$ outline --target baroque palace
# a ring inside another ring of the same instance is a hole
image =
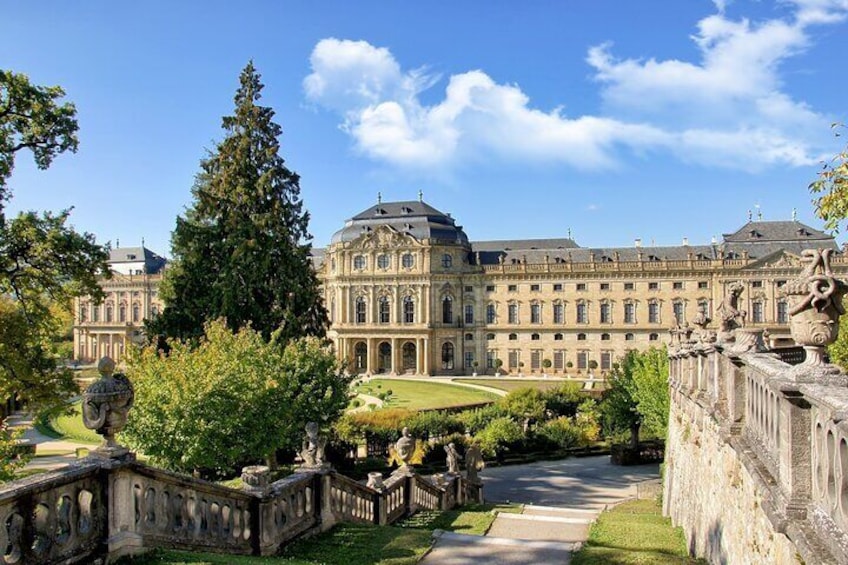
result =
[[[668,328],[690,323],[701,310],[711,317],[732,282],[744,284],[741,303],[750,326],[765,329],[773,346],[789,344],[788,309],[779,288],[798,274],[802,249],[838,247],[832,236],[795,221],[753,221],[709,245],[643,246],[640,241],[627,248],[586,248],[569,238],[504,241],[471,241],[452,217],[426,204],[419,196],[419,201],[380,202],[348,220],[325,249],[313,249],[314,265],[322,282],[331,324],[329,335],[351,372],[445,375],[496,372],[515,374],[603,374],[627,349],[642,349],[668,341]],[[106,354],[120,360],[128,344],[141,341],[142,322],[163,308],[156,290],[166,261],[143,247],[113,249],[111,264],[116,275],[103,283],[108,298],[98,306],[85,299],[78,300],[74,335],[76,358],[87,361]],[[833,266],[844,273],[848,262],[838,255]]]

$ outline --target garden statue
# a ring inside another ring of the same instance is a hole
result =
[[[697,338],[700,343],[711,343],[715,341],[716,337],[715,333],[707,329],[708,324],[712,321],[707,312],[707,305],[701,305],[698,312],[692,321],[693,325],[698,326]]]
[[[311,468],[321,467],[325,466],[324,456],[325,452],[326,439],[320,436],[319,431],[319,425],[315,422],[308,422],[305,427],[306,435],[302,443],[302,449],[300,453],[304,467]]]
[[[369,472],[366,486],[375,490],[383,490],[384,486],[383,480],[382,473],[378,472]]]
[[[402,431],[402,436],[396,443],[396,450],[397,456],[403,463],[403,467],[408,467],[414,453],[416,445],[415,439],[411,437],[408,427],[404,427]]]
[[[717,309],[717,311],[720,315],[721,341],[732,341],[735,330],[744,326],[746,316],[747,312],[738,309],[739,300],[744,288],[743,284],[739,282],[734,282],[728,287],[729,293],[724,299]]]
[[[478,472],[484,469],[485,465],[481,451],[478,445],[472,444],[467,448],[465,457],[467,481],[474,483],[478,483],[479,481]]]
[[[134,398],[134,391],[132,385],[124,374],[113,374],[115,369],[115,362],[108,356],[100,359],[97,368],[102,377],[90,385],[83,394],[82,409],[83,422],[86,427],[103,436],[103,443],[97,448],[96,453],[110,457],[119,457],[128,453],[128,449],[118,444],[115,439],[115,435],[123,429],[126,424],[128,413],[133,404]]]
[[[446,458],[447,472],[453,474],[460,474],[459,461],[462,457],[457,451],[453,442],[444,447],[446,454]]]

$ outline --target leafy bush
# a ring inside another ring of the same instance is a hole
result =
[[[579,426],[574,423],[571,418],[563,416],[547,422],[543,425],[537,428],[536,433],[558,448],[565,449],[576,447],[581,445],[582,432]]]
[[[465,428],[458,418],[452,415],[442,411],[427,411],[414,413],[404,421],[404,425],[409,427],[411,434],[415,437],[425,439],[431,437],[439,437],[459,432],[463,432]]]
[[[310,421],[328,424],[337,418],[348,403],[349,378],[338,374],[335,357],[322,341],[312,338],[293,340],[284,348],[273,342],[265,342],[259,333],[247,327],[233,334],[221,320],[206,324],[206,336],[194,347],[172,339],[169,343],[170,355],[161,355],[153,346],[130,354],[127,372],[135,388],[135,406],[123,435],[129,444],[150,456],[154,463],[174,470],[186,472],[197,470],[212,478],[231,474],[244,464],[259,461],[282,449],[293,450],[300,447],[305,424]]]
[[[430,445],[424,456],[422,463],[428,465],[438,464],[439,465],[444,465],[446,461],[446,455],[445,448],[449,443],[453,443],[459,452],[463,454],[469,443],[469,438],[460,433],[455,433],[446,436]]]
[[[507,415],[499,405],[491,405],[480,408],[462,411],[454,417],[461,423],[465,430],[474,435],[483,430],[489,423],[495,419]]]
[[[544,392],[543,397],[547,410],[556,416],[574,416],[577,412],[578,406],[587,399],[586,395],[581,392],[581,384],[574,382],[564,382],[560,387]]]
[[[508,415],[518,419],[533,419],[538,420],[543,418],[546,410],[546,404],[544,394],[538,389],[528,387],[514,390],[498,400],[498,406]]]
[[[504,453],[519,447],[525,437],[521,426],[509,417],[501,417],[493,420],[481,431],[474,438],[479,445],[484,454],[500,458]]]
[[[335,429],[341,439],[353,443],[362,442],[365,438],[366,434],[391,441],[397,439],[406,421],[416,414],[410,410],[399,408],[393,408],[366,412],[349,413],[343,416],[335,425]]]

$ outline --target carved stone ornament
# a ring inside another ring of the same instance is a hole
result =
[[[466,468],[466,477],[469,482],[474,483],[480,482],[478,473],[486,467],[480,447],[476,444],[471,444],[466,450],[465,458]]]
[[[728,293],[717,309],[717,312],[720,316],[720,332],[718,337],[720,342],[732,342],[735,338],[735,330],[744,327],[747,312],[740,310],[738,306],[740,297],[744,289],[744,285],[739,282],[734,282],[728,286]]]
[[[271,472],[269,466],[259,465],[243,467],[241,477],[244,490],[265,490],[270,484]]]
[[[384,486],[383,480],[382,473],[378,472],[368,472],[368,480],[366,486],[373,489],[378,491],[383,490]]]
[[[790,328],[793,339],[806,350],[806,360],[792,370],[797,373],[807,371],[814,375],[841,374],[840,368],[825,362],[825,347],[837,340],[839,328],[839,317],[845,313],[842,303],[843,296],[848,292],[848,285],[834,276],[829,262],[833,249],[803,250],[802,255],[803,270],[797,278],[788,282],[782,287],[782,293],[789,300]]]
[[[402,436],[396,443],[395,449],[396,449],[397,456],[403,463],[403,467],[408,467],[414,453],[416,445],[416,440],[410,436],[410,433],[408,427],[404,427],[402,431]]]
[[[318,423],[313,422],[308,422],[305,428],[306,434],[302,443],[302,448],[300,454],[303,461],[303,467],[310,468],[321,468],[326,466],[325,459],[325,453],[326,439],[320,435]]]
[[[97,369],[102,376],[87,388],[83,394],[82,409],[83,422],[86,427],[103,436],[104,442],[97,448],[96,453],[112,457],[119,457],[128,453],[128,449],[118,444],[114,436],[124,428],[127,420],[128,413],[134,402],[134,391],[132,385],[124,374],[113,374],[115,369],[115,362],[107,356],[100,359]]]

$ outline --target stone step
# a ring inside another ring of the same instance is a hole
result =
[[[589,530],[592,520],[583,518],[576,519],[572,518],[544,516],[532,516],[516,514],[499,513],[486,536],[524,540],[538,540],[571,543],[583,542],[587,539]]]
[[[588,518],[594,521],[603,509],[574,508],[570,507],[559,507],[535,505],[524,505],[522,515],[543,516],[553,516],[577,518]]]
[[[435,542],[433,548],[418,564],[425,565],[475,565],[483,563],[490,565],[525,565],[529,563],[543,565],[568,564],[572,553],[579,544],[548,541],[534,541],[486,536],[476,536],[446,532],[436,530],[433,535]]]

